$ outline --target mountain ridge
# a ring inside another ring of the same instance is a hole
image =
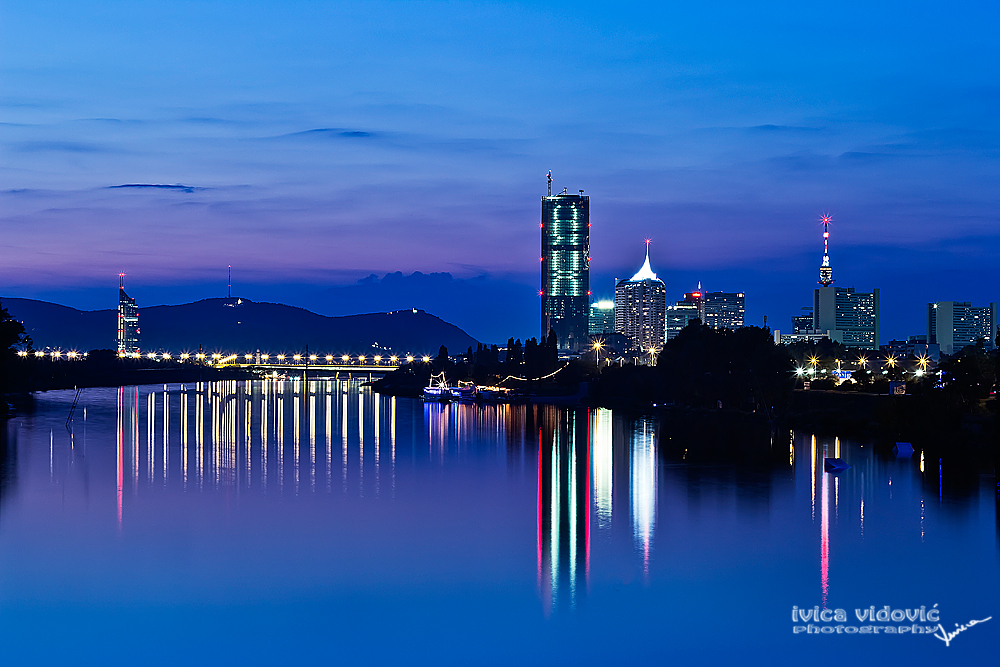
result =
[[[412,309],[330,317],[296,306],[233,297],[204,299],[186,304],[139,307],[140,347],[142,351],[197,352],[200,348],[207,352],[266,353],[302,353],[306,347],[318,354],[356,354],[378,350],[399,353],[436,354],[441,344],[456,352],[463,352],[469,346],[475,347],[478,341],[460,328],[420,309]],[[112,349],[116,347],[117,309],[86,311],[45,301],[4,296],[0,302],[14,318],[22,322],[38,349],[45,347],[69,350]]]

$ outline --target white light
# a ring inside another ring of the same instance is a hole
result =
[[[146,355],[148,359],[154,359],[156,358],[156,354],[151,352]]]
[[[162,354],[162,358],[165,359],[171,359],[172,357],[170,353],[166,353],[166,352]]]
[[[381,361],[381,355],[378,355],[374,356],[374,361],[377,363]]]
[[[331,362],[333,360],[333,356],[331,355],[326,355],[325,359],[327,362]]]
[[[262,360],[266,361],[269,359],[269,355],[267,354],[262,354],[261,357]]]
[[[278,360],[281,361],[285,360],[286,356],[287,355],[281,354],[280,354],[276,356]]]
[[[300,354],[297,354],[293,355],[293,360],[297,361],[302,359]]]
[[[317,359],[317,355],[314,354],[309,356],[309,360],[314,361],[318,360]]]
[[[358,358],[359,363],[363,363],[365,360],[365,356],[363,355],[359,355]]]
[[[250,360],[254,357],[253,356],[252,354],[245,354],[244,356],[245,360],[249,361]]]
[[[408,362],[412,362],[414,359],[415,358],[411,355],[407,355],[406,357],[406,361]]]
[[[394,355],[390,357],[390,361],[393,363],[397,363],[398,359],[398,357]]]
[[[430,361],[430,357],[427,355],[426,355],[422,357],[422,361],[425,362],[425,363]]]
[[[179,356],[182,360],[186,360],[190,358],[190,355],[187,353],[183,353]]]
[[[346,362],[350,359],[349,355],[346,355],[346,354],[341,357],[342,361]]]

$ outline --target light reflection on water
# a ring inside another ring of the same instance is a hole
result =
[[[324,603],[287,617],[332,623],[337,638],[377,640],[373,628],[397,610],[419,607],[408,642],[387,650],[385,665],[417,655],[447,656],[455,663],[486,638],[484,626],[516,636],[493,663],[510,663],[533,649],[566,662],[667,657],[658,646],[618,645],[615,632],[670,633],[671,655],[715,663],[713,651],[765,641],[794,664],[817,647],[791,635],[786,612],[793,605],[824,608],[941,603],[955,621],[988,616],[997,592],[997,504],[994,478],[927,464],[922,450],[909,459],[877,456],[871,447],[804,433],[775,433],[762,439],[617,412],[524,405],[444,405],[377,395],[354,379],[129,387],[86,391],[71,434],[62,427],[72,392],[40,394],[37,413],[21,416],[6,427],[0,509],[0,621],[17,624],[12,608],[54,614],[62,594],[45,583],[55,573],[73,604],[178,608],[184,621],[203,617],[184,603],[209,591],[247,624],[230,631],[249,643],[271,607],[297,589]],[[717,636],[703,619],[725,604],[758,610]],[[913,642],[866,645],[865,651],[921,662],[926,646]],[[372,611],[344,615],[335,601],[359,595],[381,601]],[[970,651],[990,644],[998,633],[988,627],[964,640]],[[825,456],[845,458],[853,467],[836,475],[823,471]],[[167,642],[163,661],[186,654],[187,648]],[[433,628],[453,649],[423,643]],[[322,655],[318,646],[306,642],[294,655]],[[62,556],[68,543],[80,555],[70,565]],[[99,637],[102,630],[83,622],[80,631]],[[177,599],[155,591],[162,588],[186,591]],[[114,537],[103,533],[104,521],[114,521]],[[846,656],[861,649],[837,643]]]

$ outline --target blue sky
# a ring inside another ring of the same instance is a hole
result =
[[[142,306],[225,294],[226,265],[233,264],[235,290],[250,299],[284,301],[331,314],[416,306],[439,314],[486,341],[538,334],[538,204],[550,168],[558,188],[583,189],[592,197],[592,290],[610,294],[614,277],[632,275],[642,261],[643,238],[652,237],[651,260],[674,299],[702,280],[706,290],[745,290],[749,322],[787,329],[790,317],[810,303],[821,254],[820,213],[833,214],[831,253],[837,285],[882,289],[883,341],[924,331],[924,304],[934,300],[998,301],[996,269],[1000,240],[997,211],[1000,85],[994,33],[999,11],[986,3],[711,3],[683,4],[412,2],[0,2],[0,294],[52,299],[82,308],[113,307],[119,270]],[[182,184],[187,188],[117,188],[126,184]],[[467,309],[469,294],[481,294],[484,306]],[[413,272],[451,274],[431,282]]]

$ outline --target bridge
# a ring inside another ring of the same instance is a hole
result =
[[[430,355],[349,355],[283,354],[273,355],[257,353],[235,354],[209,353],[185,353],[175,354],[164,352],[133,353],[119,352],[117,357],[181,363],[195,363],[217,368],[235,368],[256,369],[275,374],[321,373],[383,375],[395,370],[405,363],[417,361],[426,363],[431,361]],[[87,353],[55,350],[48,352],[36,351],[31,353],[24,351],[18,352],[19,356],[34,356],[54,360],[82,360],[87,358]]]

